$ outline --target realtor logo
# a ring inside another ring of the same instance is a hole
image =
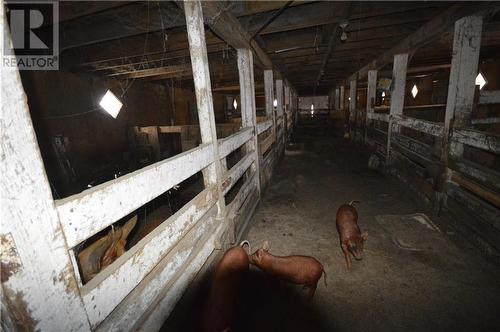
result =
[[[58,15],[59,13],[58,2],[52,1],[28,2],[30,1],[7,1],[7,18],[10,29],[10,39],[8,29],[4,29],[2,67],[7,68],[14,68],[17,66],[21,70],[59,70],[59,36]]]

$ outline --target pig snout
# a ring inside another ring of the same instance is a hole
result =
[[[362,260],[363,256],[363,249],[362,245],[356,244],[349,246],[349,249],[355,259],[359,261],[360,260]]]

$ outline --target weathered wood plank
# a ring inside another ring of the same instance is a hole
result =
[[[195,90],[201,138],[203,143],[213,143],[213,163],[204,170],[204,180],[206,186],[216,185],[217,190],[219,214],[223,216],[225,207],[224,197],[221,193],[222,172],[222,168],[219,157],[217,138],[217,130],[215,120],[210,74],[205,35],[205,29],[202,9],[202,5],[200,1],[184,1],[184,14],[186,21],[186,25]]]
[[[357,97],[357,80],[351,80],[350,83],[350,88],[349,95],[350,93],[349,102],[349,132],[351,139],[355,140],[355,132],[356,122],[355,124],[356,115],[357,109],[356,111]]]
[[[480,94],[479,100],[479,104],[499,104],[500,102],[500,90],[496,90],[492,91],[481,91]]]
[[[398,116],[400,117],[395,117],[393,121],[398,125],[405,127],[437,137],[442,137],[443,135],[444,128],[442,124],[428,121],[420,119],[413,118],[405,116]]]
[[[98,275],[92,279],[80,289],[90,322],[94,327],[102,321],[140,282],[159,262],[190,230],[216,203],[217,199],[215,188],[207,188],[199,194],[145,237],[137,244],[120,257]]]
[[[257,123],[257,134],[260,134],[264,132],[270,128],[273,124],[273,123],[272,119],[268,119],[265,121]]]
[[[457,157],[454,157],[449,160],[449,167],[454,170],[459,172],[466,176],[471,178],[487,187],[491,188],[497,192],[500,192],[500,173],[494,171],[490,169],[477,164],[465,159]]]
[[[2,327],[10,328],[3,323],[8,322],[13,330],[26,331],[91,331],[84,307],[79,295],[77,284],[64,236],[54,204],[51,191],[38,145],[21,79],[17,68],[2,68],[1,75],[0,155],[1,226],[0,234],[1,254],[1,291]],[[7,27],[4,2],[0,6],[0,27]],[[10,36],[6,29],[1,29],[4,37],[2,48],[11,46]]]
[[[255,90],[254,71],[253,54],[250,49],[237,49],[237,59],[240,87],[242,126],[245,127],[250,127],[253,129],[252,134],[253,134],[252,139],[246,143],[246,151],[254,153],[256,162],[251,165],[252,169],[258,174],[260,165],[260,156],[258,149],[258,135],[256,127],[257,121],[255,99]],[[260,196],[260,180],[257,176],[259,194]]]
[[[491,133],[483,132],[471,129],[467,129],[454,129],[452,133],[452,141],[471,146],[488,151],[498,154],[500,154],[500,135],[496,135]]]
[[[56,206],[69,248],[73,247],[103,229],[160,195],[213,162],[212,144],[205,144],[194,149],[148,166],[119,178],[88,189],[81,193],[56,201]]]
[[[222,193],[225,195],[234,185],[245,172],[252,164],[255,160],[255,154],[251,153],[247,153],[242,159],[227,172],[222,185]]]
[[[403,111],[406,81],[406,75],[408,64],[408,53],[394,55],[393,69],[393,73],[392,77],[393,81],[393,86],[391,96],[391,100],[389,122],[387,140],[386,167],[389,167],[391,162],[391,137],[393,132],[398,133],[400,132],[400,126],[394,123],[394,119],[403,115]]]
[[[368,128],[372,126],[372,122],[370,116],[372,114],[374,114],[374,107],[376,98],[377,70],[371,70],[368,72],[367,91],[366,116],[366,121],[365,133],[364,138],[365,136],[365,142],[369,142],[368,132]]]
[[[500,230],[500,210],[495,208],[491,205],[486,203],[475,196],[469,193],[462,189],[457,185],[453,183],[448,182],[445,187],[447,195],[451,197],[464,206],[468,210],[478,217],[479,217],[486,221],[496,229],[497,231]],[[476,218],[475,222],[481,223],[481,219]],[[497,247],[498,245],[500,242],[497,242]]]
[[[454,182],[493,205],[500,209],[500,196],[496,193],[489,189],[466,178],[459,173],[455,172],[452,172],[451,179]]]
[[[225,138],[218,140],[219,148],[219,156],[221,159],[225,157],[253,138],[253,128],[248,127],[241,130]]]
[[[259,150],[262,156],[263,155],[264,155],[270,147],[271,147],[275,140],[275,137],[272,135],[267,136],[263,141],[259,142]]]
[[[194,273],[198,271],[214,248],[214,241],[217,237],[217,232],[213,232],[217,225],[215,216],[218,211],[214,205],[203,217],[183,238],[175,247],[170,250],[154,268],[141,282],[98,327],[97,331],[137,331],[147,318],[149,313],[155,310],[162,310],[166,318],[177,302],[187,286],[187,282],[183,282],[179,286],[178,281],[188,275],[187,281],[191,280]]]
[[[500,117],[491,117],[487,118],[481,118],[473,119],[471,120],[471,124],[496,124],[500,123]]]
[[[389,114],[385,113],[367,113],[367,118],[371,120],[373,120],[385,122],[389,122]]]
[[[482,17],[478,16],[469,16],[458,20],[455,25],[453,44],[452,63],[450,74],[444,124],[442,156],[443,163],[447,166],[448,155],[459,156],[463,155],[463,145],[454,143],[449,141],[450,131],[460,128],[469,127],[474,102],[475,88],[475,79],[477,74],[482,30]]]

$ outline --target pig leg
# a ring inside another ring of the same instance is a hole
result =
[[[313,299],[317,285],[317,283],[313,283],[315,284],[307,285],[308,289],[309,287],[308,301],[311,301]]]
[[[346,244],[341,244],[341,247],[345,257],[347,268],[349,271],[351,268],[351,259],[349,251]]]

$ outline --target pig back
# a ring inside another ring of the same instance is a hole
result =
[[[280,257],[269,254],[259,267],[265,272],[278,278],[297,284],[312,284],[317,282],[322,275],[323,271],[323,267],[321,263],[313,257],[307,256],[292,256]]]
[[[352,205],[344,204],[338,209],[336,217],[336,227],[338,231],[341,241],[349,237],[354,236],[360,235],[360,231],[357,223],[358,217],[357,211]]]

